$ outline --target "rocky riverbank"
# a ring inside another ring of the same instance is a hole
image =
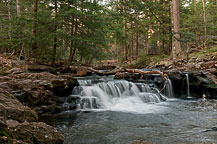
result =
[[[1,72],[0,81],[0,144],[41,144],[59,144],[63,143],[64,139],[62,135],[54,128],[44,123],[38,121],[38,115],[45,114],[51,114],[58,113],[62,110],[59,104],[59,99],[56,97],[61,97],[67,95],[71,92],[72,86],[75,85],[75,81],[72,75],[55,75],[48,72],[41,72],[33,73],[24,69],[27,66],[23,65],[13,67],[13,63],[20,63],[18,62],[5,59],[7,58],[0,57]],[[44,66],[42,71],[47,71]]]
[[[0,56],[0,64],[1,68],[0,75],[0,144],[12,143],[21,144],[29,143],[36,144],[59,144],[63,143],[63,136],[57,132],[57,130],[46,124],[38,121],[38,115],[47,114],[55,114],[60,112],[64,109],[60,105],[65,101],[65,97],[69,95],[74,86],[78,85],[77,81],[73,78],[75,75],[70,73],[66,74],[60,74],[59,70],[53,68],[48,66],[40,65],[29,65],[22,61],[14,61]],[[200,98],[205,94],[209,98],[216,98],[217,88],[217,80],[216,57],[207,57],[202,59],[190,59],[188,63],[180,61],[173,63],[163,61],[154,65],[149,67],[152,69],[159,69],[168,75],[172,82],[176,96],[177,97],[182,97],[183,91],[186,92],[187,86],[187,74],[188,78],[191,95],[192,96]],[[118,72],[115,76],[118,80],[118,78],[130,80],[140,79],[142,75],[135,73]],[[154,83],[160,87],[162,87],[163,82],[159,75],[159,77],[148,75],[144,75],[141,81]],[[77,76],[82,76],[91,75],[91,71],[84,67],[80,68],[73,68],[70,70],[77,72]]]
[[[30,73],[25,72],[21,73],[16,74],[12,73],[5,76],[0,76],[0,110],[1,124],[5,126],[0,128],[0,143],[29,143],[36,144],[34,143],[45,144],[59,144],[63,143],[63,136],[57,132],[54,128],[44,123],[38,122],[38,114],[49,114],[60,113],[61,109],[60,105],[58,105],[58,97],[64,96],[71,92],[71,88],[75,81],[70,75],[64,75],[58,76],[47,72],[35,73]]]

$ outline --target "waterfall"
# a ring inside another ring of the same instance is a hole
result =
[[[166,95],[170,98],[174,97],[174,92],[172,83],[170,79],[168,79],[168,84],[166,86]]]
[[[190,97],[190,90],[189,79],[189,75],[188,74],[184,74],[186,75],[187,87],[187,97]]]
[[[85,79],[80,80],[79,78],[78,83],[79,81],[79,86],[74,87],[70,96],[66,100],[64,104],[64,108],[67,109],[71,109],[86,110],[93,109],[116,110],[127,110],[131,108],[136,106],[138,108],[136,109],[142,108],[142,105],[147,104],[160,103],[158,102],[164,101],[167,99],[164,95],[160,93],[158,89],[152,84],[137,83],[129,82],[125,80],[109,80],[93,82],[95,81],[93,79],[89,79],[85,80]],[[171,87],[169,85],[168,90],[170,91],[169,94],[171,96],[173,95],[171,91]]]

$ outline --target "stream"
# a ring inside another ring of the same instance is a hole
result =
[[[189,95],[182,99],[173,98],[172,96],[165,96],[158,91],[155,86],[145,84],[128,82],[124,80],[114,80],[102,78],[104,79],[86,80],[79,79],[80,86],[73,89],[71,97],[72,97],[78,101],[71,104],[68,99],[63,105],[67,109],[59,115],[45,116],[41,118],[43,121],[57,128],[59,132],[63,134],[65,138],[64,144],[130,144],[137,140],[145,140],[157,144],[172,144],[176,143],[181,144],[191,144],[206,143],[213,144],[217,143],[217,101],[215,100],[197,99],[189,97]],[[71,105],[72,106],[76,107],[76,110],[70,110]],[[170,91],[171,91],[171,88],[166,88]]]

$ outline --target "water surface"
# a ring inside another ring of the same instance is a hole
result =
[[[144,103],[140,105],[135,105],[128,108],[122,109],[117,108],[104,110],[93,111],[79,111],[75,112],[69,111],[55,116],[43,117],[42,120],[55,127],[64,135],[65,139],[64,144],[129,144],[136,140],[146,140],[153,143],[160,144],[175,144],[173,143],[183,144],[213,143],[213,144],[217,143],[217,101],[214,100],[204,101],[200,99],[168,99],[167,101],[158,103],[148,104]]]

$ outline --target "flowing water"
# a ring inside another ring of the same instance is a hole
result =
[[[184,74],[186,75],[187,87],[187,97],[190,97],[190,90],[189,79],[189,75],[188,74]]]
[[[107,78],[87,79],[78,79],[80,86],[74,88],[71,95],[65,102],[63,106],[67,111],[55,116],[42,117],[42,120],[55,127],[64,135],[65,139],[64,144],[130,144],[135,140],[144,140],[158,144],[172,144],[176,143],[180,144],[217,143],[217,101],[213,100],[206,100],[189,98],[183,99],[168,98],[159,92],[155,85],[151,84],[134,83],[123,80],[111,80],[114,78]],[[69,98],[74,98],[73,107],[76,107],[77,111],[71,111],[70,108],[71,102]],[[172,90],[167,87],[169,95],[173,95]]]

